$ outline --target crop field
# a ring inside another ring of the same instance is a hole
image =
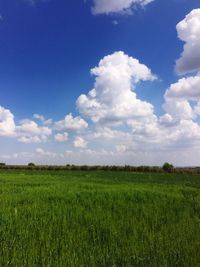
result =
[[[200,175],[152,173],[139,173],[96,171],[14,171],[2,171],[0,173],[0,266],[25,267],[84,267],[123,267],[145,266],[171,267],[180,266],[193,267],[200,266]]]

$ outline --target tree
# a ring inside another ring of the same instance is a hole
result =
[[[162,168],[164,171],[169,173],[173,171],[174,170],[174,166],[171,164],[167,162],[165,163],[164,164]]]
[[[34,167],[36,165],[34,163],[30,163],[29,162],[28,167]]]
[[[6,164],[4,163],[0,163],[0,167],[6,166]]]

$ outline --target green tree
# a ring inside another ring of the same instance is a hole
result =
[[[173,172],[174,168],[175,167],[171,164],[167,162],[165,163],[164,164],[162,168],[165,172],[170,172],[168,173]]]
[[[28,167],[34,167],[36,165],[33,163],[28,163]]]

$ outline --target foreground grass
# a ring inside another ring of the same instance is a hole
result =
[[[173,266],[200,266],[200,176],[193,175],[124,173],[125,172],[84,172],[12,171],[0,171],[0,266],[23,267],[27,266],[44,267],[56,267],[75,266],[79,267],[108,266],[160,266],[165,267]]]

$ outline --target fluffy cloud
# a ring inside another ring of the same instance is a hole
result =
[[[79,148],[86,148],[87,146],[87,142],[81,137],[79,136],[75,138],[74,143],[74,147]]]
[[[180,100],[180,101],[176,99],[167,99],[164,105],[163,105],[167,113],[171,115],[174,119],[192,119],[193,117],[193,112],[192,108],[190,104],[187,100]]]
[[[165,98],[171,98],[192,100],[196,100],[200,99],[200,73],[199,75],[180,79],[179,81],[171,85],[169,89],[167,90],[165,94]]]
[[[191,72],[200,70],[200,9],[194,9],[180,22],[177,25],[178,38],[185,42],[184,48],[180,58],[176,61],[176,71],[180,74],[185,74]]]
[[[177,81],[176,83],[172,84],[165,94],[165,102],[164,107],[168,114],[170,114],[173,118],[186,119],[191,119],[195,117],[199,112],[199,111],[200,91],[199,92],[200,84],[200,75],[196,75],[198,76],[183,78]]]
[[[94,0],[94,5],[92,9],[92,13],[95,14],[103,14],[118,13],[122,13],[126,12],[127,13],[131,13],[132,7],[140,6],[143,7],[150,3],[154,1],[154,0],[113,0]]]
[[[105,57],[100,61],[99,66],[92,69],[91,73],[96,76],[94,88],[86,95],[81,95],[77,101],[77,107],[82,115],[90,118],[93,122],[108,123],[120,123],[130,118],[139,118],[153,115],[153,106],[149,103],[138,99],[134,91],[134,86],[141,81],[152,81],[156,78],[146,66],[142,64],[136,59],[132,58],[120,51]]]
[[[103,142],[108,141],[119,140],[124,139],[128,140],[130,137],[130,133],[121,131],[119,130],[115,130],[108,127],[101,127],[96,130],[96,131],[89,135],[89,139],[92,140],[99,140]]]
[[[165,102],[163,106],[166,112],[159,120],[160,128],[163,132],[163,136],[165,136],[165,140],[161,143],[163,147],[167,146],[172,148],[175,150],[179,146],[183,148],[186,147],[196,147],[200,145],[200,127],[197,121],[200,114],[200,94],[199,90],[200,86],[200,77],[198,74],[197,76],[184,78],[179,80],[175,83],[170,86],[167,90],[165,94]]]
[[[31,120],[22,120],[19,126],[16,126],[16,132],[18,137],[18,141],[20,142],[27,143],[36,143],[45,142],[50,135],[52,134],[52,130],[50,128],[46,127],[42,127],[40,126],[35,122]]]
[[[62,134],[60,133],[59,133],[55,135],[55,140],[58,142],[63,142],[68,140],[68,136],[69,136],[67,132],[63,133]]]
[[[15,135],[15,127],[14,116],[10,111],[10,110],[4,108],[0,106],[0,136],[11,136]]]
[[[86,129],[88,127],[88,123],[83,119],[79,116],[77,117],[73,117],[71,113],[65,117],[64,120],[59,121],[55,123],[55,129],[58,130],[63,130],[80,131]]]
[[[132,119],[127,122],[128,125],[131,129],[131,131],[134,136],[135,140],[136,140],[139,142],[143,141],[148,142],[154,142],[154,141],[158,142],[160,139],[159,134],[160,136],[160,131],[157,117],[154,115],[138,120],[138,119],[136,120]]]
[[[38,114],[34,114],[33,117],[35,119],[40,121],[45,125],[50,125],[54,122],[53,121],[52,119],[44,119],[46,118],[42,115]]]

